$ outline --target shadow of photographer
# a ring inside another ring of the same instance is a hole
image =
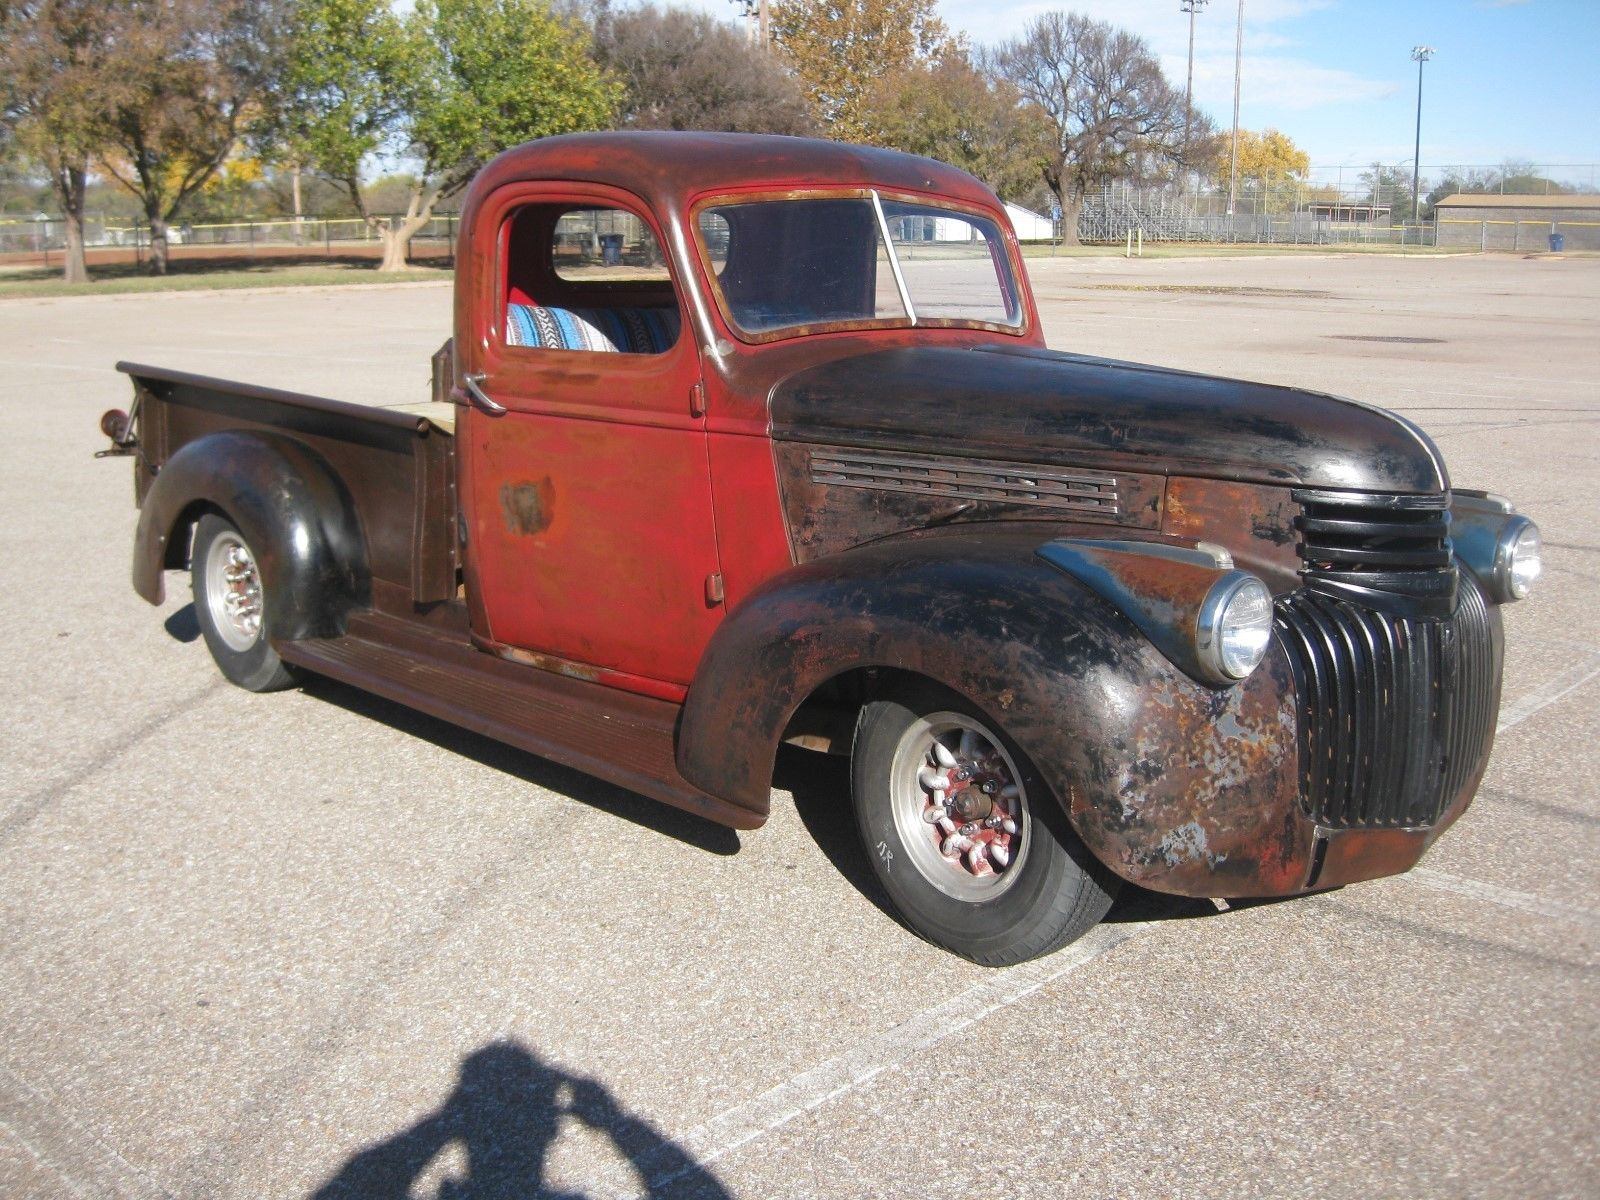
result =
[[[519,1042],[505,1041],[486,1045],[463,1059],[457,1085],[442,1105],[403,1131],[354,1155],[315,1194],[315,1200],[400,1199],[417,1194],[413,1190],[442,1153],[458,1148],[466,1173],[444,1175],[436,1193],[440,1200],[584,1200],[585,1194],[552,1187],[545,1178],[548,1154],[570,1119],[608,1138],[637,1174],[637,1195],[652,1197],[694,1197],[698,1200],[731,1200],[730,1194],[684,1150],[643,1119],[627,1112],[601,1083],[545,1064]]]

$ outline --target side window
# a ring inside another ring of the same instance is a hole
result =
[[[537,203],[518,210],[510,216],[504,298],[504,339],[507,345],[532,350],[562,350],[594,353],[659,354],[670,350],[678,340],[681,322],[680,310],[664,255],[648,223],[624,209]]]

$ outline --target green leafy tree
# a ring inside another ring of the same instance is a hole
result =
[[[868,141],[874,127],[870,101],[874,83],[885,76],[943,57],[959,48],[943,21],[936,16],[937,0],[778,0],[772,10],[772,36],[788,57],[829,136],[846,141]]]
[[[404,270],[411,239],[428,223],[440,201],[459,192],[482,165],[501,150],[535,138],[608,126],[616,111],[621,89],[592,61],[588,29],[573,17],[556,14],[544,0],[420,0],[410,12],[399,16],[378,0],[304,0],[290,51],[291,108],[285,149],[341,185],[380,236],[384,248],[380,270]],[[411,172],[403,215],[381,214],[370,209],[362,179],[365,166],[384,153],[402,158]]]
[[[119,9],[100,0],[23,0],[17,3],[0,2],[0,147],[17,162],[42,168],[64,217],[66,249],[62,278],[68,283],[88,280],[82,232],[90,164],[108,143],[105,114],[121,85],[118,41]]]
[[[261,149],[295,173],[309,166],[334,185],[375,232],[386,234],[391,221],[375,207],[363,174],[368,163],[403,134],[408,107],[422,89],[428,52],[423,40],[427,31],[403,20],[386,0],[301,0],[296,4],[285,59],[281,101],[273,122],[262,131]]]

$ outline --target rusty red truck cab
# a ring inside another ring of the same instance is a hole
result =
[[[107,421],[117,446],[135,455],[142,508],[134,571],[141,594],[159,600],[162,570],[189,567],[207,641],[228,675],[246,686],[285,686],[303,669],[330,674],[742,829],[765,822],[777,749],[786,741],[851,757],[851,809],[880,882],[912,930],[981,963],[1012,963],[1067,943],[1101,918],[1120,882],[1189,896],[1289,896],[1408,869],[1470,803],[1493,744],[1503,644],[1498,607],[1525,594],[1538,575],[1538,530],[1500,498],[1453,488],[1433,442],[1403,418],[1344,398],[1047,350],[1017,240],[995,195],[962,171],[904,154],[797,138],[642,133],[557,137],[507,151],[477,175],[461,213],[453,343],[436,361],[435,403],[367,423],[353,406],[133,366],[138,419]]]

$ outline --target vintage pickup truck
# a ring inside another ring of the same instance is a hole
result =
[[[434,359],[433,399],[371,408],[127,363],[135,404],[102,420],[116,451],[133,454],[139,505],[133,586],[160,603],[165,571],[188,568],[204,638],[227,679],[256,691],[290,686],[300,670],[330,676],[741,830],[764,824],[780,744],[849,755],[854,817],[883,888],[912,931],[985,965],[1017,962],[1068,943],[1103,917],[1120,882],[1191,897],[1286,897],[1407,870],[1470,803],[1491,751],[1503,667],[1500,604],[1525,596],[1540,571],[1538,530],[1498,497],[1455,489],[1430,438],[1401,417],[1345,398],[1047,350],[1016,239],[992,191],[959,170],[912,156],[818,141],[756,136],[635,133],[554,137],[503,153],[474,180],[461,215],[453,337]]]

